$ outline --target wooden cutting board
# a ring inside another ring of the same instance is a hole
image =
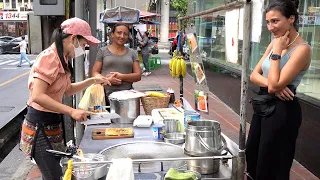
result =
[[[95,140],[111,139],[124,138],[130,138],[134,136],[133,132],[133,128],[106,128],[104,129],[93,129],[92,132],[92,139]]]

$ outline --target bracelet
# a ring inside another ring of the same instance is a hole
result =
[[[96,84],[96,77],[94,77],[94,84]]]

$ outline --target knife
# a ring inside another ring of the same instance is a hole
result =
[[[112,119],[121,118],[121,116],[119,114],[115,113],[103,112],[99,112],[101,113],[94,113],[90,114],[90,119]]]

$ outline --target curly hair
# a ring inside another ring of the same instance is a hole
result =
[[[299,15],[298,10],[299,4],[299,0],[275,0],[277,1],[273,1],[266,9],[266,13],[267,13],[272,10],[276,10],[282,13],[286,18],[291,18],[289,17],[294,16],[295,17],[294,26],[296,30],[297,31],[298,31],[299,25]]]

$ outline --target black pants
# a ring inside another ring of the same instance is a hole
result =
[[[246,148],[247,173],[255,180],[289,180],[290,169],[294,158],[295,149],[295,145],[302,119],[301,110],[297,97],[292,101],[285,101],[277,100],[275,109],[273,113],[265,118],[254,114],[252,119],[249,133]]]
[[[34,146],[32,152],[32,157],[36,162],[41,172],[43,180],[60,180],[63,175],[61,166],[60,165],[60,158],[55,156],[56,155],[46,152],[47,149],[52,149],[51,145],[48,138],[45,133],[43,127],[46,124],[57,124],[62,122],[62,118],[61,114],[39,111],[35,109],[28,105],[28,113],[27,111],[26,119],[34,124],[38,124],[38,128],[35,137],[34,142]]]
[[[61,166],[60,165],[60,158],[50,153],[46,152],[46,149],[51,149],[51,147],[49,147],[48,141],[47,139],[41,130],[38,133],[37,139],[35,143],[34,152],[34,157],[33,157],[37,164],[41,172],[43,180],[60,180],[63,175]]]

